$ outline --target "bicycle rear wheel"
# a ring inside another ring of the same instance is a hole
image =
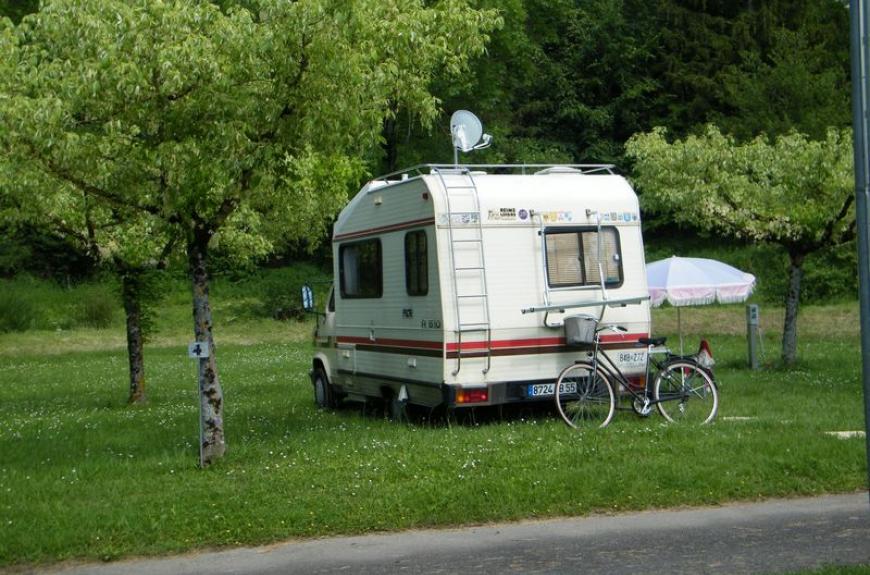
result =
[[[581,362],[568,367],[561,372],[557,380],[554,393],[557,409],[564,422],[570,427],[576,429],[584,429],[601,428],[607,426],[613,417],[616,403],[611,383],[602,369],[595,369],[591,363]]]
[[[656,377],[654,385],[654,396],[658,410],[664,418],[671,422],[683,422],[695,424],[707,424],[715,418],[718,408],[718,392],[716,384],[707,372],[692,361],[677,360],[665,365]]]

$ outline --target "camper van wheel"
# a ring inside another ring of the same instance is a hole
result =
[[[314,388],[315,402],[318,407],[323,408],[331,408],[335,406],[334,393],[322,368],[316,368],[312,379]]]

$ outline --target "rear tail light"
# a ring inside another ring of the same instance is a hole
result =
[[[456,403],[459,404],[485,403],[489,400],[487,388],[480,388],[476,389],[459,389],[456,393]]]

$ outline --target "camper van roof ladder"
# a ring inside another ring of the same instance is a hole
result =
[[[453,299],[456,322],[457,346],[456,366],[452,375],[457,375],[461,369],[463,357],[485,358],[483,373],[487,373],[491,367],[492,336],[479,195],[471,171],[466,168],[451,167],[446,169],[433,168],[444,191],[447,209],[446,218],[452,275]],[[483,336],[483,345],[463,346],[463,340],[467,334],[479,334]]]

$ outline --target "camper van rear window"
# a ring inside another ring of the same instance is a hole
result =
[[[380,298],[382,294],[382,256],[381,243],[379,239],[374,239],[341,245],[339,250],[340,266],[340,280],[341,294],[343,298]]]
[[[605,286],[613,288],[621,286],[623,279],[622,260],[618,233],[615,227],[602,227],[599,235],[599,227],[590,228],[567,228],[549,229],[545,231],[548,283],[551,288],[568,287],[580,287],[590,285],[601,285],[600,269],[604,274]]]
[[[407,294],[413,296],[423,296],[428,294],[428,267],[427,238],[425,230],[411,231],[405,235],[405,264],[406,286]]]

